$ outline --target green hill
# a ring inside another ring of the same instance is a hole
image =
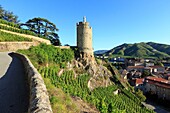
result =
[[[157,43],[151,42],[146,43],[155,49],[159,51],[161,51],[170,55],[170,45]]]
[[[160,57],[158,58],[170,57],[170,45],[161,44],[150,42],[146,43],[142,42],[140,43],[130,44],[126,44],[126,43],[116,47],[112,49],[105,53],[106,56],[123,56],[138,57]]]

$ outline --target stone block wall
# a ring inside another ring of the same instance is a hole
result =
[[[45,39],[34,36],[23,34],[18,33],[5,30],[0,29],[0,31],[1,31],[12,34],[28,38],[32,39],[32,42],[0,42],[0,52],[5,51],[17,51],[19,49],[28,49],[32,46],[36,46],[40,44],[40,43],[51,44],[50,40]]]
[[[30,42],[0,42],[0,49],[1,53],[3,51],[16,51],[20,49],[28,49],[32,46],[36,46],[40,43]]]
[[[49,99],[48,93],[42,77],[41,76],[38,72],[37,70],[26,56],[18,53],[11,53],[11,54],[16,56],[21,59],[24,65],[26,74],[28,78],[29,87],[30,93],[29,91],[30,95],[29,106],[28,113],[53,113],[52,110]]]

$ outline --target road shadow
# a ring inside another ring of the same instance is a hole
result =
[[[0,78],[0,113],[26,113],[28,112],[29,98],[29,89],[28,85],[27,78],[24,71],[24,66],[21,60],[15,56],[8,54],[12,59],[12,60],[4,76]]]
[[[153,106],[155,109],[153,110],[157,113],[170,113],[170,111],[165,108],[165,107],[160,104],[162,103],[157,103],[156,100],[147,99],[146,102],[146,104]]]

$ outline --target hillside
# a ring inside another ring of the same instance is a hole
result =
[[[101,112],[102,113],[128,113],[126,112],[135,113],[137,112],[142,113],[154,113],[154,111],[148,109],[141,104],[145,99],[141,98],[144,96],[139,96],[138,92],[132,91],[127,85],[129,84],[123,84],[120,80],[118,72],[113,72],[114,68],[107,66],[103,66],[102,62],[95,65],[90,65],[84,66],[83,63],[75,59],[76,50],[68,49],[61,49],[49,44],[49,45],[40,43],[38,46],[32,46],[26,50],[18,50],[18,52],[27,55],[31,61],[37,69],[43,78],[47,88],[50,99],[50,102],[54,113],[80,113],[84,112],[95,113]],[[15,24],[9,23],[5,23],[0,24],[0,31],[3,32],[3,41],[15,41],[20,41],[21,37],[25,39],[23,39],[25,42],[27,36],[30,37],[32,36],[35,37],[37,36],[29,31],[26,31],[18,28]],[[93,75],[89,73],[94,73]],[[15,35],[17,38],[15,39]],[[9,38],[14,37],[11,39]]]
[[[129,112],[134,113],[138,112],[143,113],[152,113],[154,112],[142,106],[141,102],[144,101],[137,97],[137,93],[130,90],[125,89],[124,86],[119,83],[117,77],[109,77],[113,79],[112,84],[107,87],[99,87],[92,90],[88,87],[88,82],[94,77],[88,74],[86,68],[81,68],[80,63],[74,59],[74,51],[70,49],[63,49],[57,48],[51,45],[40,44],[39,46],[33,47],[27,50],[23,50],[17,51],[24,54],[28,56],[33,63],[41,74],[44,79],[49,93],[51,105],[54,112],[68,112],[72,113],[85,112],[96,113],[99,111],[102,113],[124,113]],[[104,77],[100,76],[95,76],[96,80],[101,81],[103,85],[102,78]],[[61,91],[65,92],[61,96],[57,93],[63,92]],[[118,91],[119,89],[121,92],[117,94],[113,93]],[[106,75],[104,79],[109,79]]]
[[[97,54],[95,55],[99,54],[103,54],[107,52],[109,50],[98,50],[93,52],[95,53],[93,54]]]
[[[170,45],[157,43],[151,42],[146,43],[155,49],[159,51],[161,51],[170,55]]]
[[[138,57],[160,57],[158,58],[170,57],[170,45],[161,44],[150,42],[146,43],[142,42],[140,43],[130,44],[126,44],[126,43],[119,46],[115,47],[107,52],[103,54],[105,54],[107,56],[123,56]]]

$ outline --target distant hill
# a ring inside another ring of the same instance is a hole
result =
[[[164,52],[170,55],[170,45],[157,43],[151,42],[146,43],[155,49],[159,51]]]
[[[162,44],[151,42],[146,43],[142,42],[141,43],[127,44],[125,43],[116,47],[114,47],[114,48],[110,50],[105,53],[104,54],[104,55],[109,56],[111,55],[116,56],[123,56],[138,57],[170,57],[170,45]]]
[[[103,54],[107,52],[109,50],[98,50],[93,52],[95,53],[93,54],[97,54],[95,55],[99,54]]]

